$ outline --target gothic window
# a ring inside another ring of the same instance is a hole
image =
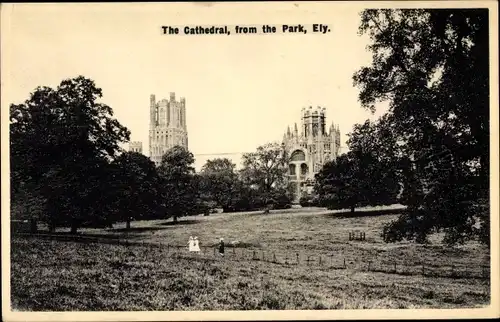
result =
[[[308,168],[307,164],[303,163],[301,165],[301,175],[306,175],[308,172]]]
[[[312,128],[313,132],[313,137],[319,136],[318,135],[318,124],[316,123],[313,124],[313,130]]]
[[[295,164],[289,164],[289,174],[292,175],[296,175],[296,168]]]
[[[304,152],[300,150],[297,150],[292,153],[291,158],[292,161],[303,161],[305,160],[305,156]]]
[[[159,119],[159,123],[162,124],[164,123],[165,115],[165,109],[163,108],[160,109]]]

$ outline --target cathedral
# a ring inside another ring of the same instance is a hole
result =
[[[329,161],[336,159],[339,153],[340,143],[340,133],[339,128],[332,123],[327,132],[326,123],[325,108],[318,107],[316,108],[311,107],[307,108],[302,108],[302,115],[300,132],[296,122],[293,131],[289,126],[283,138],[283,144],[290,157],[288,169],[288,176],[294,187],[295,195],[294,203],[298,203],[303,192],[310,193],[313,189],[315,174],[319,172],[324,164]]]
[[[185,98],[181,97],[178,102],[176,100],[175,93],[170,93],[170,100],[162,99],[157,102],[154,94],[150,96],[150,119],[149,142],[149,152],[151,160],[158,166],[161,162],[162,156],[171,148],[178,145],[188,149],[188,138],[186,120],[186,115]]]

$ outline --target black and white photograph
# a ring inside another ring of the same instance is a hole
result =
[[[2,3],[1,8],[2,276],[2,318],[7,321],[201,320],[355,318],[499,317],[498,106],[498,9],[496,1],[401,1],[371,2],[365,1],[261,2]]]

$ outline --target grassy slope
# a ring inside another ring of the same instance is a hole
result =
[[[149,242],[177,245],[185,245],[189,236],[199,236],[202,246],[216,243],[219,237],[224,237],[227,242],[239,241],[241,246],[233,257],[230,249],[225,260],[215,257],[210,249],[198,257],[187,254],[185,250],[169,251],[164,247],[126,247],[122,245],[88,244],[43,240],[14,240],[12,247],[12,299],[14,308],[41,310],[199,310],[378,308],[434,308],[471,307],[487,305],[489,301],[489,283],[485,280],[470,278],[429,277],[366,271],[367,260],[372,260],[372,268],[389,271],[396,259],[399,272],[419,272],[422,262],[431,270],[433,265],[444,273],[451,269],[450,264],[480,273],[480,265],[488,265],[489,257],[486,250],[475,243],[450,250],[438,244],[425,247],[407,243],[385,245],[379,236],[381,226],[395,215],[368,217],[343,218],[321,210],[294,210],[267,215],[253,213],[191,218],[186,224],[169,225],[159,221],[134,223],[135,231],[128,233],[127,238]],[[85,234],[126,235],[118,227],[111,231],[90,229],[83,230]],[[366,232],[366,242],[348,241],[348,232],[353,230]],[[260,258],[263,250],[268,261],[274,253],[280,264],[252,260],[254,250]],[[286,254],[292,259],[296,253],[300,254],[300,265],[284,265]],[[304,261],[309,256],[314,256],[315,261],[308,266]],[[348,269],[340,269],[345,257]],[[322,266],[317,262],[322,257]]]

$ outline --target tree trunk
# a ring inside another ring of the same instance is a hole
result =
[[[72,221],[71,225],[71,229],[70,233],[73,234],[77,234],[78,225],[76,221]]]
[[[177,217],[175,214],[173,217],[173,222],[176,223],[177,223]]]
[[[31,219],[30,222],[30,229],[31,233],[36,233],[37,231],[37,221],[35,219]]]
[[[56,225],[54,224],[56,223],[50,222],[49,223],[49,232],[51,233],[55,232]]]
[[[351,206],[350,211],[351,209],[351,213],[354,213],[355,209],[355,206]]]
[[[129,230],[131,229],[131,220],[129,219],[127,219],[126,224],[126,229]]]

